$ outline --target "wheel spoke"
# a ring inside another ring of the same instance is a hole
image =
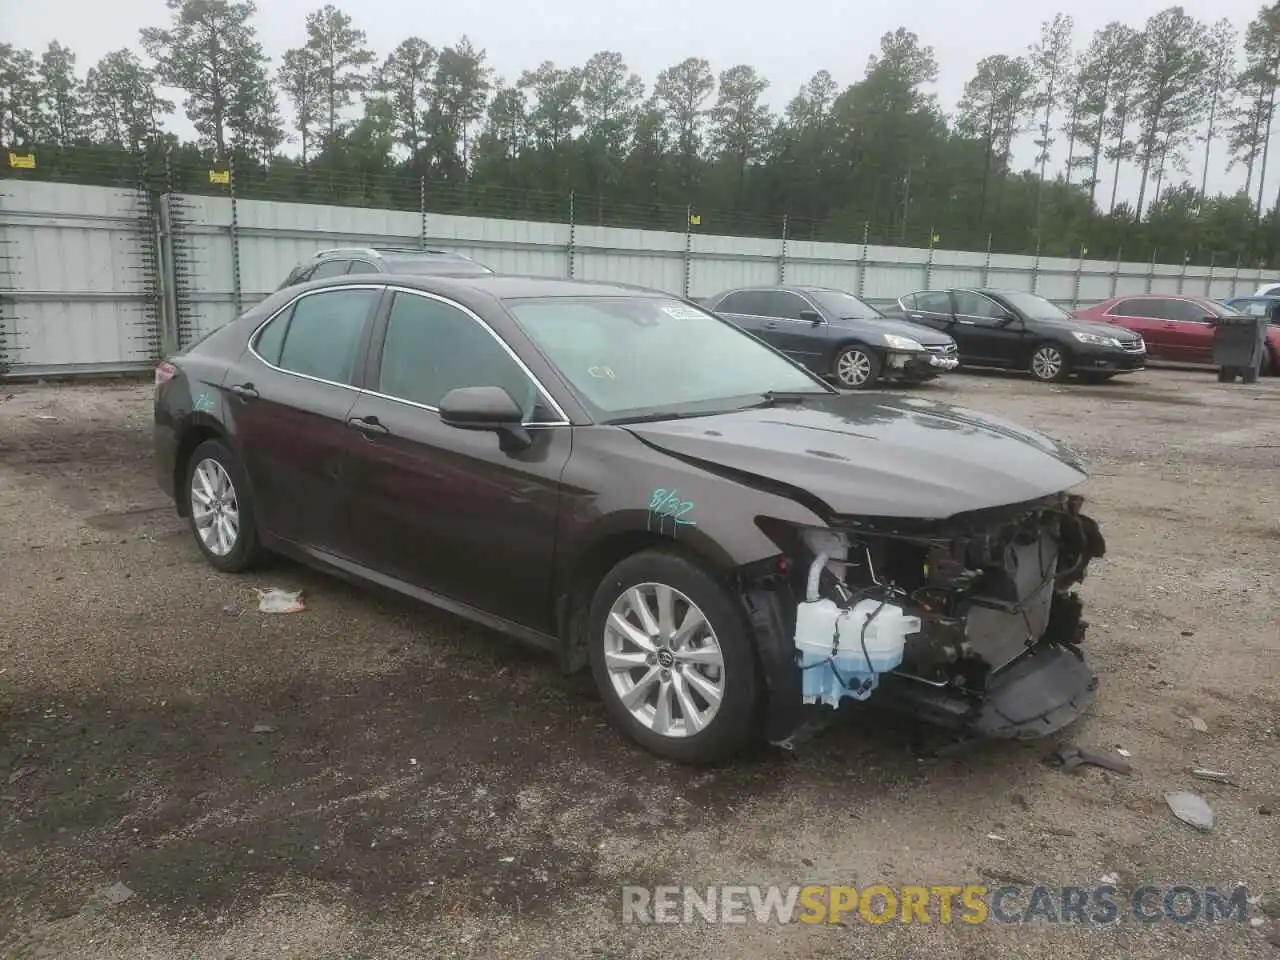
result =
[[[633,711],[644,703],[648,696],[649,691],[659,682],[660,669],[655,665],[628,691],[622,695],[621,699],[624,706]]]
[[[700,731],[705,725],[703,717],[693,700],[686,685],[686,677],[678,673],[673,673],[671,685],[679,702],[686,730],[690,734],[694,734]]]
[[[658,613],[658,633],[663,638],[670,638],[675,631],[674,614],[674,597],[672,589],[664,585],[657,585],[655,590]]]
[[[615,630],[620,633],[636,646],[649,653],[656,652],[656,648],[650,637],[633,625],[619,613],[615,611],[609,615],[609,625]]]
[[[675,652],[677,661],[693,665],[723,667],[723,658],[719,649],[714,646],[708,645],[703,647],[687,648]]]
[[[198,477],[204,494],[208,501],[214,500],[217,495],[210,478],[208,468],[203,465],[198,473]]]
[[[216,514],[211,510],[193,511],[193,519],[197,527],[203,531],[210,527],[214,521]]]
[[[632,587],[626,595],[631,608],[640,619],[643,630],[651,637],[659,634],[659,627],[649,607],[647,599],[639,587]]]
[[[675,685],[673,675],[672,679],[660,681],[658,689],[657,700],[652,728],[655,733],[668,734],[672,726],[672,715],[671,704],[672,696]]]
[[[697,691],[711,707],[718,707],[722,699],[722,694],[718,686],[709,681],[694,669],[687,667],[678,672],[684,682]]]
[[[606,665],[611,672],[628,672],[639,667],[647,667],[649,654],[637,652],[606,651],[605,656]]]
[[[705,618],[698,607],[690,605],[686,611],[681,623],[672,638],[671,647],[673,651],[678,651],[684,648],[700,628],[706,624]]]

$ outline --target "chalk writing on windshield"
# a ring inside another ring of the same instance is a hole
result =
[[[194,403],[194,409],[198,411],[207,412],[213,410],[215,405],[213,398],[208,392],[202,392],[196,399]]]
[[[649,513],[648,522],[649,529],[661,532],[664,526],[668,524],[673,527],[686,526],[696,526],[696,522],[689,516],[695,508],[694,502],[683,499],[677,489],[658,488],[653,491],[648,508]]]

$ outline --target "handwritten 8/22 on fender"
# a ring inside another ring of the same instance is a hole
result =
[[[696,526],[696,522],[690,515],[696,506],[692,501],[684,500],[676,489],[657,488],[652,493],[648,507],[649,517],[648,521],[649,529],[661,530],[664,525],[683,526]]]

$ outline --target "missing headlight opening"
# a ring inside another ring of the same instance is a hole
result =
[[[1081,645],[1087,628],[1074,587],[1084,579],[1091,560],[1105,554],[1105,543],[1096,523],[1080,512],[1082,497],[1063,493],[1028,504],[965,515],[934,523],[833,518],[828,529],[803,529],[771,585],[780,615],[772,625],[761,617],[762,589],[747,596],[757,633],[785,631],[788,663],[760,645],[775,705],[770,739],[786,744],[807,712],[838,706],[844,701],[867,701],[905,710],[920,719],[971,735],[1023,739],[1051,734],[1079,716],[1092,703],[1097,681]]]

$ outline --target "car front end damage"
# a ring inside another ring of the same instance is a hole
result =
[[[1082,644],[1087,627],[1076,590],[1092,560],[1105,554],[1106,545],[1097,524],[1081,512],[1082,497],[1064,492],[1021,504],[961,514],[940,522],[833,517],[826,528],[772,529],[769,535],[785,548],[781,556],[742,571],[740,586],[769,693],[768,740],[786,746],[818,714],[851,700],[879,704],[967,737],[1029,739],[1048,735],[1068,725],[1090,707],[1098,682]]]
[[[958,350],[954,342],[946,344],[934,344],[924,345],[922,349],[900,350],[889,349],[885,354],[884,367],[884,375],[891,378],[899,378],[912,381],[930,379],[943,373],[952,371],[959,366]]]

